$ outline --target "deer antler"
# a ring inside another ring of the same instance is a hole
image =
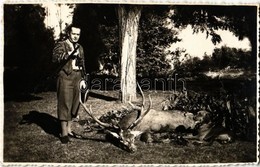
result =
[[[91,116],[95,122],[96,122],[101,126],[106,128],[106,132],[107,132],[119,140],[121,144],[129,150],[132,151],[136,151],[136,147],[134,143],[135,139],[135,137],[141,133],[143,132],[138,131],[132,131],[132,129],[140,123],[146,114],[150,111],[152,103],[152,101],[150,96],[149,94],[149,99],[150,103],[146,111],[144,111],[145,99],[143,92],[139,84],[137,83],[141,93],[142,97],[142,104],[141,108],[133,105],[130,101],[129,105],[130,103],[137,112],[138,110],[138,116],[140,112],[140,116],[136,119],[136,113],[132,112],[126,116],[116,125],[105,123],[101,121],[93,115],[91,104],[89,108],[82,102],[81,94],[80,92],[79,99],[80,103],[83,107],[87,114]],[[86,93],[84,97],[86,98]]]
[[[133,129],[135,127],[141,122],[145,115],[147,115],[150,110],[152,105],[152,101],[150,95],[149,96],[149,105],[146,111],[144,113],[145,98],[142,90],[138,82],[137,81],[137,85],[139,89],[142,96],[142,100],[141,113],[140,117],[137,119],[130,125],[128,129]]]
[[[84,109],[87,113],[88,115],[92,117],[92,119],[96,122],[101,126],[107,128],[119,129],[119,128],[118,126],[106,123],[105,123],[101,121],[93,115],[92,109],[90,104],[89,108],[87,108],[87,106],[82,102],[81,93],[78,94],[80,94],[79,97],[79,101],[81,105],[82,105]],[[86,98],[86,93],[85,96]]]
[[[147,109],[144,113],[145,114],[143,114],[134,122],[129,126],[129,129],[133,129],[135,127],[141,122],[145,115],[147,115],[151,108],[152,102],[150,95],[149,96],[149,101],[150,103]],[[143,112],[143,106],[141,112],[142,114]]]
[[[131,101],[131,95],[128,102],[129,106],[130,104],[132,108],[138,110],[142,109],[138,106],[134,105]]]
[[[145,98],[142,90],[138,82],[137,81],[137,85],[141,93],[142,97],[142,107],[144,107],[145,103]],[[131,95],[128,103],[129,104],[130,104],[133,109],[141,110],[140,109],[142,110],[143,109],[135,105],[131,102]]]

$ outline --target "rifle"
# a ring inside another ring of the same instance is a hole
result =
[[[74,55],[78,49],[79,49],[80,45],[77,45],[76,47],[68,57],[67,59],[61,62],[61,63],[55,71],[49,76],[45,78],[44,76],[37,85],[34,87],[34,91],[33,92],[35,93],[40,91],[40,89],[42,89],[46,90],[45,86],[48,85],[48,84],[51,80],[56,79],[59,73],[68,62],[69,61],[74,58]],[[82,68],[82,69],[86,70],[83,68]],[[84,74],[83,76],[85,76]],[[84,72],[85,74],[85,71]]]

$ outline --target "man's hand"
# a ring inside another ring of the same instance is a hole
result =
[[[87,88],[86,79],[85,81],[84,79],[80,81],[79,86],[81,90],[85,90]]]

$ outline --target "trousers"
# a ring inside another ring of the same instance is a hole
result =
[[[79,71],[72,71],[69,75],[67,74],[62,70],[61,70],[58,77],[57,82],[57,96],[58,104],[57,109],[58,115],[58,119],[62,121],[71,121],[72,119],[73,118],[77,116],[80,104],[79,103],[79,95],[80,91],[79,87],[79,83],[81,79],[81,72]]]

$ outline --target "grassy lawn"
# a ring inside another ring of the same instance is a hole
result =
[[[183,146],[177,145],[170,143],[159,143],[147,144],[137,140],[138,151],[134,153],[129,153],[104,140],[106,135],[93,132],[88,133],[84,131],[84,125],[77,123],[73,123],[73,129],[86,137],[83,139],[72,139],[72,142],[67,145],[62,145],[59,140],[58,135],[58,123],[56,117],[56,92],[45,92],[33,96],[7,101],[4,106],[4,162],[45,162],[68,163],[109,163],[142,164],[174,164],[215,163],[221,163],[256,162],[257,148],[255,142],[241,141],[235,141],[234,143],[223,145],[215,142],[210,146],[197,146],[193,145]],[[122,104],[117,101],[117,96],[116,92],[108,91],[94,91],[89,98],[87,103],[92,105],[93,112],[99,116],[109,111],[122,109]],[[161,102],[168,96],[170,92],[145,92],[146,97],[150,93],[153,100],[153,109],[157,110],[161,110]],[[30,112],[34,114],[33,124],[20,124],[21,120],[29,114]],[[79,115],[81,120],[85,120],[89,118],[81,108]],[[138,101],[141,101],[141,97],[138,95]]]

